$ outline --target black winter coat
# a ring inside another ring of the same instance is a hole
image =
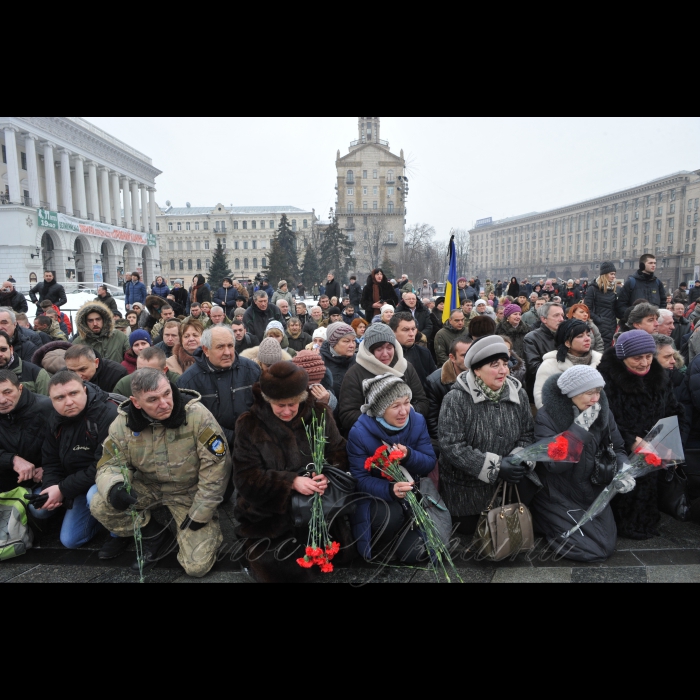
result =
[[[591,319],[599,329],[605,345],[606,350],[611,346],[617,328],[618,312],[618,299],[614,289],[603,294],[596,280],[589,285],[584,302],[588,307],[591,314]]]
[[[409,349],[402,345],[404,357],[415,370],[423,387],[425,388],[428,379],[437,369],[429,350],[416,344]]]
[[[617,311],[621,319],[625,316],[636,300],[643,299],[655,306],[662,308],[666,308],[667,293],[663,284],[656,276],[638,271],[629,278],[622,289],[619,294]]]
[[[336,357],[331,352],[329,343],[326,340],[321,347],[320,353],[326,367],[331,373],[333,377],[333,392],[339,400],[341,389],[345,376],[350,368],[354,366],[356,362],[356,357]]]
[[[433,317],[430,311],[424,305],[420,299],[418,299],[415,314],[413,314],[418,331],[424,334],[429,341],[432,339],[436,331],[433,325]],[[413,313],[402,300],[396,307],[396,313],[404,312],[409,313]],[[437,329],[440,330],[443,324],[441,322]]]
[[[123,378],[128,375],[128,370],[122,365],[111,360],[100,358],[96,374],[92,378],[91,383],[97,386],[107,393],[112,393],[118,382]]]
[[[521,355],[525,362],[526,368],[526,389],[531,402],[534,403],[534,388],[538,371],[543,362],[544,355],[557,349],[556,344],[555,337],[552,333],[546,326],[542,325],[536,330],[526,335],[524,341],[524,355]]]
[[[13,470],[14,457],[18,455],[38,468],[42,468],[42,447],[46,433],[46,427],[54,413],[51,400],[47,397],[37,395],[24,388],[18,404],[12,413],[0,416],[0,493],[6,493],[20,486],[30,488],[34,486],[33,482],[17,483],[18,474]]]
[[[253,387],[261,378],[261,368],[255,363],[237,355],[234,365],[229,370],[214,370],[209,364],[200,347],[194,354],[195,364],[186,371],[177,382],[178,388],[193,390],[201,395],[201,403],[212,413],[223,430],[231,447],[233,447],[237,420],[243,414],[250,410],[253,403]]]
[[[58,307],[64,306],[67,302],[66,294],[63,286],[54,281],[51,283],[42,282],[35,286],[30,292],[30,298],[33,303],[39,305],[46,300],[50,300],[52,304]]]
[[[78,496],[85,495],[95,485],[96,467],[102,456],[104,442],[108,436],[110,426],[118,416],[118,406],[100,388],[88,383],[86,387],[88,399],[86,409],[76,418],[65,418],[54,412],[49,424],[48,434],[44,442],[42,455],[44,472],[43,489],[58,485],[64,497],[64,503],[68,508],[72,507],[72,500]]]
[[[18,326],[16,328],[15,333],[12,339],[12,343],[14,350],[14,354],[19,355],[24,361],[31,362],[34,354],[43,344],[40,336],[36,333],[28,329]]]
[[[372,274],[370,274],[362,294],[361,306],[365,313],[365,317],[370,323],[376,315],[380,315],[380,309],[374,309],[374,287],[376,283]],[[379,297],[381,301],[396,308],[398,302],[396,293],[392,285],[385,278],[380,285]]]
[[[686,435],[688,430],[683,407],[678,403],[666,371],[654,359],[649,373],[643,378],[629,372],[623,362],[617,358],[615,348],[610,348],[604,355],[598,370],[606,382],[606,393],[612,411],[624,442],[627,454],[631,454],[637,438],[645,438],[660,419],[678,415],[681,433]],[[617,496],[612,505],[621,536],[636,539],[647,539],[658,535],[657,529],[660,519],[658,504],[657,473],[637,480],[637,488],[630,494]]]
[[[551,377],[545,384],[543,391],[544,408],[539,411],[535,423],[535,437],[537,441],[554,437],[569,430],[584,443],[583,454],[578,464],[538,463],[537,474],[544,487],[538,492],[531,505],[536,531],[544,533],[553,550],[558,551],[563,558],[583,562],[606,561],[616,550],[617,530],[612,510],[608,508],[597,518],[583,528],[583,537],[579,532],[566,542],[560,536],[571,529],[606,487],[593,484],[597,461],[605,448],[612,444],[617,458],[618,470],[627,462],[624,442],[618,430],[605,393],[600,398],[601,413],[588,432],[573,423],[577,413],[572,401],[562,394],[557,385],[559,377]]]
[[[14,290],[8,294],[0,294],[0,307],[11,308],[16,313],[28,313],[28,305],[25,297],[16,290]]]
[[[244,325],[250,334],[260,339],[264,338],[267,327],[272,320],[283,323],[282,315],[277,306],[269,304],[267,310],[263,312],[253,303],[246,312],[243,318]]]

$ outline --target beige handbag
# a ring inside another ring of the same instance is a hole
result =
[[[535,548],[534,529],[530,511],[521,503],[517,486],[506,485],[505,482],[500,482],[487,511],[482,514],[478,524],[475,539],[469,550],[475,551],[479,559],[486,559],[498,562],[531,551]],[[503,490],[502,506],[493,508]],[[517,497],[517,503],[510,503],[513,489]]]

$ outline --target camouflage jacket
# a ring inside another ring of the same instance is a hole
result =
[[[171,421],[180,413],[179,427],[168,428],[158,423],[146,423],[142,432],[135,432],[128,426],[133,424],[133,416],[138,413],[129,400],[120,406],[117,418],[110,428],[109,436],[105,443],[103,457],[98,465],[96,482],[101,495],[106,499],[114,486],[124,482],[122,467],[128,468],[134,490],[138,493],[140,482],[160,485],[164,505],[176,503],[190,507],[189,516],[197,523],[209,523],[223,498],[231,472],[231,458],[226,438],[214,417],[200,402],[199,393],[182,390],[180,394],[181,407],[176,404]]]

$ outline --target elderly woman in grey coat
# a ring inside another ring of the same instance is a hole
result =
[[[533,471],[535,464],[529,465],[518,459],[517,453],[534,442],[534,425],[528,398],[520,382],[509,376],[510,350],[499,336],[491,336],[480,340],[472,346],[465,359],[466,372],[459,376],[451,392],[445,397],[441,411],[438,432],[440,448],[441,492],[448,508],[455,519],[460,521],[460,531],[466,534],[474,533],[480,514],[487,508],[499,480],[519,484],[524,480],[536,487],[540,485]]]
[[[617,530],[612,509],[607,509],[568,540],[563,540],[561,536],[577,524],[627,460],[625,446],[604,392],[605,381],[597,370],[590,366],[575,366],[561,374],[550,377],[546,382],[542,392],[544,408],[539,411],[535,424],[535,438],[539,441],[569,432],[584,445],[579,463],[542,463],[537,465],[537,473],[544,487],[536,494],[531,506],[536,531],[545,535],[551,547],[563,558],[583,562],[604,562],[614,553],[617,539]],[[631,477],[625,483],[623,492],[630,491],[637,485]]]

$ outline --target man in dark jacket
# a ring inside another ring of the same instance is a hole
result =
[[[396,313],[409,312],[415,320],[418,332],[424,334],[427,340],[431,341],[435,332],[433,325],[432,315],[424,305],[417,297],[415,293],[407,293],[401,302],[396,306]]]
[[[655,255],[647,254],[640,259],[640,269],[628,279],[618,297],[618,314],[623,318],[636,300],[643,299],[649,303],[660,308],[665,308],[667,296],[663,283],[656,276],[657,263]]]
[[[20,327],[16,322],[16,315],[10,308],[0,308],[0,330],[5,331],[10,338],[14,349],[14,354],[17,355],[27,362],[31,362],[33,356],[37,349],[43,345],[40,337],[33,331]]]
[[[531,403],[534,403],[534,388],[538,371],[544,360],[544,355],[556,349],[556,335],[559,328],[565,319],[564,310],[559,304],[550,303],[543,306],[540,315],[543,323],[539,328],[525,336],[524,343],[524,359],[526,366],[526,387]]]
[[[66,368],[80,377],[82,381],[91,383],[107,393],[112,393],[120,380],[129,374],[127,370],[123,365],[110,360],[98,357],[94,350],[88,346],[82,345],[74,345],[66,352],[65,359]]]
[[[100,286],[98,289],[98,294],[94,301],[103,303],[108,307],[113,314],[118,312],[118,309],[116,301],[109,292],[105,286]]]
[[[327,278],[325,294],[327,296],[331,299],[335,296],[339,301],[341,298],[341,287],[339,282],[335,280],[334,273],[329,273]]]
[[[272,321],[277,321],[282,323],[282,316],[278,307],[271,304],[267,293],[261,290],[254,295],[254,300],[252,305],[246,312],[244,316],[244,323],[249,333],[257,338],[264,338],[268,324]]]
[[[202,404],[212,413],[223,430],[231,448],[234,444],[236,422],[241,415],[249,410],[253,403],[252,386],[260,380],[261,370],[257,364],[237,355],[235,351],[235,336],[230,328],[220,326],[206,330],[202,338],[202,346],[195,354],[196,362],[178,381],[178,388],[194,390],[201,395]]]
[[[239,319],[235,319],[232,324],[232,328],[236,341],[236,346],[235,350],[237,355],[239,355],[246,350],[258,347],[260,343],[256,337],[247,332],[243,321]]]
[[[438,430],[440,412],[444,398],[451,390],[460,375],[467,371],[465,364],[465,358],[471,346],[471,341],[463,339],[457,339],[450,348],[449,359],[443,366],[428,377],[425,388],[429,403],[429,409],[427,420],[429,433],[435,449],[439,449]]]
[[[3,284],[0,290],[0,307],[10,308],[16,313],[28,313],[28,304],[24,295],[15,290],[15,288],[12,283],[8,281]]]
[[[54,305],[58,307],[64,306],[67,302],[66,294],[63,286],[59,285],[56,281],[55,276],[53,272],[48,271],[44,273],[44,282],[37,285],[30,291],[30,299],[35,305],[39,306],[42,301],[49,300]]]
[[[66,513],[61,530],[61,542],[67,549],[77,549],[91,541],[100,530],[100,524],[90,515],[89,502],[97,490],[95,485],[96,467],[103,454],[103,444],[108,436],[109,427],[117,416],[118,405],[96,386],[84,383],[77,374],[67,371],[61,371],[52,378],[49,389],[49,395],[53,405],[54,413],[49,423],[42,454],[44,475],[40,495],[49,497],[40,509],[30,508],[34,517],[40,520],[51,518],[59,508],[65,507]]]
[[[350,279],[350,284],[346,288],[347,294],[350,300],[350,303],[354,306],[356,310],[360,307],[362,296],[362,289],[357,280],[357,277],[353,275]]]
[[[0,370],[0,493],[6,493],[20,486],[31,490],[35,484],[41,483],[43,477],[42,446],[46,432],[46,427],[53,412],[51,401],[47,397],[39,396],[24,388],[13,371]]]
[[[416,344],[416,339],[418,332],[415,319],[411,313],[407,312],[395,313],[389,324],[403,350],[404,357],[414,368],[424,388],[427,382],[428,377],[435,372],[437,368],[430,353],[427,349]]]

